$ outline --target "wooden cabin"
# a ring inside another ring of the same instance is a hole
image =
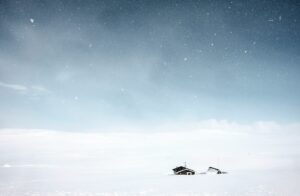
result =
[[[210,173],[221,174],[225,174],[228,173],[220,170],[220,169],[213,167],[209,167],[206,173]]]
[[[179,166],[175,168],[174,167],[173,171],[175,175],[195,175],[195,171],[184,166]]]

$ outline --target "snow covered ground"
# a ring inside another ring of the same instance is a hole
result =
[[[179,125],[164,127],[152,130],[115,132],[111,131],[106,133],[94,132],[66,132],[46,130],[2,129],[0,133],[0,196],[41,195],[45,196],[84,195],[220,195],[289,195],[300,195],[299,148],[299,125],[279,125],[275,123],[260,122],[249,125],[243,125],[222,121],[210,121],[192,125],[188,127]],[[224,175],[209,175],[179,176],[171,175],[173,168],[183,163],[187,161],[188,166],[198,172],[205,172],[209,166],[215,166],[229,173]],[[178,131],[175,127],[182,127]]]
[[[300,179],[300,175],[291,171],[267,171],[263,172],[249,171],[235,173],[234,171],[226,175],[208,175],[180,176],[157,174],[126,175],[122,174],[103,175],[95,173],[85,173],[79,172],[68,175],[68,170],[62,171],[58,171],[51,169],[21,169],[18,174],[12,177],[8,168],[4,169],[2,167],[1,171],[2,181],[0,187],[0,195],[10,196],[13,195],[53,195],[57,196],[68,195],[84,195],[88,196],[97,195],[238,195],[251,195],[255,196],[264,195],[300,195],[300,190],[299,183]]]

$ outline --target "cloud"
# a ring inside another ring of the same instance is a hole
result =
[[[55,168],[55,166],[54,165],[42,164],[27,164],[15,165],[7,164],[3,164],[2,167],[5,168]]]
[[[298,165],[300,153],[297,147],[300,140],[299,132],[300,125],[281,124],[261,121],[247,124],[241,124],[224,120],[210,120],[201,122],[179,123],[154,127],[127,128],[123,131],[95,132],[67,132],[51,130],[11,129],[0,129],[0,163],[14,165],[29,165],[33,167],[37,165],[54,165],[60,168],[74,168],[79,170],[109,173],[120,172],[143,172],[166,173],[173,167],[185,161],[198,171],[204,170],[209,166],[218,166],[230,171],[243,170],[260,170],[294,168]]]
[[[15,84],[5,83],[0,81],[0,86],[6,88],[17,91],[24,93],[30,93],[34,94],[39,93],[50,93],[51,91],[42,86],[37,85],[27,86],[19,84]]]
[[[42,86],[38,86],[35,85],[30,87],[33,91],[35,91],[43,93],[50,93],[51,91]]]
[[[5,164],[1,166],[4,168],[8,168],[13,167],[9,164]]]
[[[0,82],[0,86],[6,88],[7,88],[18,91],[27,91],[28,89],[26,86],[18,84],[10,84],[2,82]]]

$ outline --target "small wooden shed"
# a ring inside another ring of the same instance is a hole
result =
[[[195,171],[184,166],[179,166],[175,168],[174,167],[173,171],[175,175],[195,175]]]
[[[220,170],[220,169],[213,167],[209,167],[207,171],[207,173],[223,174],[224,174],[228,173]]]

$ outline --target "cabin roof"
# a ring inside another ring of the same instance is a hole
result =
[[[179,166],[173,169],[173,171],[177,173],[183,171],[187,171],[185,170],[192,172],[194,172],[194,170],[188,168],[183,166]]]
[[[213,167],[209,167],[208,170],[213,170],[220,171],[220,169]]]

